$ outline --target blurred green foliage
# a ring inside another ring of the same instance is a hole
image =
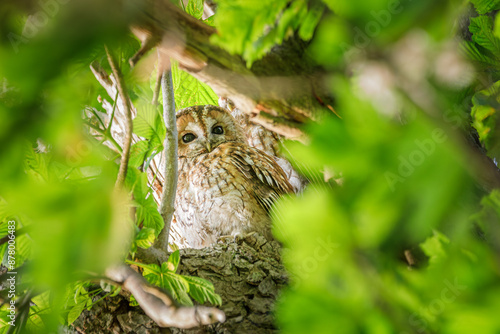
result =
[[[138,49],[140,43],[130,36],[127,25],[130,13],[118,11],[100,1],[46,2],[29,5],[9,3],[0,5],[0,63],[0,145],[0,239],[8,236],[8,221],[15,221],[16,231],[15,264],[10,271],[16,271],[16,327],[8,326],[8,304],[1,305],[0,314],[0,333],[53,332],[60,324],[69,325],[86,309],[99,301],[97,295],[112,296],[119,291],[113,287],[103,295],[103,290],[85,279],[91,275],[102,274],[107,267],[135,255],[138,247],[149,248],[165,225],[149,188],[146,174],[137,168],[143,166],[145,171],[153,157],[162,151],[165,131],[160,109],[151,104],[156,74],[151,72],[145,81],[138,70],[131,69],[128,60]],[[128,86],[129,94],[138,111],[133,130],[142,139],[133,146],[126,182],[126,192],[114,190],[121,148],[103,146],[103,141],[111,136],[100,115],[106,114],[97,96],[113,101],[95,79],[88,65],[95,60],[110,73],[103,44],[117,51],[119,64]],[[198,302],[220,303],[220,298],[209,281],[194,277],[177,277],[170,267],[170,276],[162,281],[163,285],[180,281],[189,295],[182,295],[184,304],[192,304],[190,296]],[[213,91],[181,71],[176,71],[173,78],[184,85],[188,80],[190,91],[179,90],[176,95],[180,102],[216,103]],[[8,242],[0,244],[0,257],[4,266],[9,264]],[[155,275],[164,276],[164,272],[148,272],[148,280],[156,284]],[[191,15],[200,9],[199,2],[188,6]],[[99,141],[92,134],[95,129],[106,137]],[[8,290],[3,290],[0,297],[8,302]],[[131,208],[135,209],[135,222],[130,217]],[[11,275],[6,273],[1,279],[3,283]]]
[[[275,236],[284,244],[283,259],[291,275],[290,287],[282,293],[274,314],[283,333],[472,333],[499,333],[500,325],[499,247],[500,195],[497,189],[489,193],[477,182],[478,170],[462,138],[477,134],[488,155],[496,160],[500,157],[499,116],[500,23],[499,0],[452,1],[378,1],[303,0],[263,2],[218,0],[216,16],[204,21],[218,28],[212,42],[242,56],[249,66],[293,34],[309,43],[308,53],[323,67],[341,119],[333,115],[306,127],[310,144],[287,143],[300,171],[311,178],[327,169],[341,178],[341,184],[312,182],[301,196],[281,200],[274,215]],[[8,236],[8,221],[16,221],[17,300],[22,320],[29,332],[49,332],[61,324],[70,325],[84,309],[92,307],[101,291],[85,280],[87,272],[100,273],[110,264],[126,259],[142,268],[146,280],[171,292],[182,303],[222,303],[207,280],[174,274],[180,261],[177,251],[164,264],[144,264],[133,261],[138,248],[150,248],[164,226],[144,171],[163,148],[164,129],[161,108],[151,104],[157,76],[154,71],[144,78],[127,63],[140,44],[125,29],[131,13],[117,11],[97,0],[31,8],[7,3],[0,10],[0,239]],[[98,115],[105,112],[96,96],[108,97],[87,66],[95,59],[109,72],[103,45],[116,50],[132,101],[137,109],[133,131],[140,139],[132,148],[125,193],[113,192],[121,151],[103,145],[84,124],[91,124],[110,137]],[[218,102],[213,90],[173,65],[173,77],[177,108]],[[203,1],[193,0],[177,5],[197,19],[202,19]],[[6,304],[0,310],[0,333],[8,332]],[[8,264],[8,248],[5,242],[0,247],[3,264]],[[27,13],[38,14],[38,21],[30,22]],[[120,292],[116,289],[106,289],[106,296]],[[471,73],[464,57],[476,67]],[[128,213],[135,208],[134,222]],[[458,43],[456,35],[467,37]]]
[[[284,261],[292,276],[291,285],[282,296],[276,311],[279,326],[284,333],[497,333],[500,329],[497,313],[500,305],[499,255],[500,209],[497,190],[489,194],[479,189],[471,176],[475,174],[459,135],[460,131],[473,131],[465,121],[468,113],[490,155],[496,159],[498,143],[499,75],[498,42],[494,22],[499,1],[474,1],[478,13],[487,15],[472,14],[469,27],[471,41],[463,41],[465,53],[478,67],[477,80],[465,86],[453,87],[439,83],[436,72],[425,74],[419,85],[431,85],[429,101],[438,101],[437,113],[424,108],[401,89],[392,88],[399,101],[399,113],[406,116],[403,124],[386,114],[374,98],[359,92],[364,63],[376,63],[382,70],[388,53],[401,39],[417,30],[438,45],[449,43],[455,38],[447,20],[438,20],[438,16],[449,17],[444,4],[437,13],[433,1],[419,3],[434,20],[423,20],[408,29],[401,29],[400,19],[416,22],[420,17],[419,11],[401,7],[402,11],[387,19],[388,27],[365,13],[363,0],[329,6],[337,13],[331,19],[321,22],[310,49],[314,57],[328,68],[337,69],[337,73],[331,76],[331,86],[337,100],[336,110],[343,119],[332,117],[309,127],[310,146],[290,142],[287,146],[298,163],[308,162],[306,173],[319,172],[326,167],[342,174],[342,186],[330,188],[310,186],[301,197],[281,201],[275,216],[275,236],[285,244]],[[368,30],[357,29],[378,23],[381,32],[370,36]],[[361,46],[360,30],[370,40]],[[389,12],[390,1],[381,6]],[[399,77],[401,86],[405,84],[404,77]],[[408,59],[407,67],[412,67],[412,59]],[[346,75],[346,68],[355,71]],[[454,65],[451,60],[444,66]]]

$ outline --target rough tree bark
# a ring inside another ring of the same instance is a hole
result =
[[[280,246],[276,241],[269,242],[262,236],[253,234],[236,243],[232,242],[220,243],[204,249],[181,249],[181,261],[178,269],[181,274],[198,276],[209,280],[215,285],[215,291],[221,295],[223,303],[220,308],[225,312],[227,320],[220,324],[200,327],[189,330],[183,330],[175,328],[161,329],[138,307],[129,307],[127,295],[122,295],[112,298],[106,298],[89,311],[85,311],[73,325],[74,333],[189,333],[272,333],[277,332],[273,317],[273,306],[281,288],[287,283],[288,277],[284,267],[281,263]]]

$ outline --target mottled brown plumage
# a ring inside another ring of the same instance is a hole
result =
[[[274,159],[258,149],[248,146],[243,131],[230,114],[220,107],[208,105],[185,108],[177,113],[179,175],[175,206],[177,223],[181,229],[187,245],[196,248],[204,247],[216,242],[218,237],[257,232],[271,239],[269,212],[273,203],[281,194],[294,191],[286,175]]]
[[[294,192],[299,193],[304,189],[308,182],[305,178],[298,174],[292,165],[281,153],[281,146],[282,140],[281,136],[267,129],[260,125],[250,122],[249,114],[242,111],[233,104],[231,100],[221,97],[219,100],[219,106],[227,110],[243,130],[246,141],[249,146],[260,150],[271,156],[287,175],[288,182],[292,185]],[[290,157],[290,152],[288,152],[288,157]]]

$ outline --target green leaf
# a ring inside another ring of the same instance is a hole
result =
[[[172,74],[176,107],[177,110],[196,105],[204,105],[209,104],[214,105],[218,105],[218,97],[209,86],[203,83],[186,72],[179,69],[178,64],[174,61],[172,64]]]
[[[155,236],[157,238],[164,226],[163,218],[161,216],[158,211],[156,204],[150,195],[141,205],[137,207],[137,213],[136,211],[137,219],[137,223],[142,223],[144,227],[148,227],[154,230]]]
[[[434,231],[433,236],[428,238],[422,243],[420,245],[421,248],[428,257],[431,264],[435,264],[441,261],[446,258],[445,244],[446,245],[450,243],[449,239],[444,235],[438,231]]]
[[[155,230],[152,228],[145,227],[140,230],[135,239],[135,244],[139,247],[146,249],[152,246],[155,240]]]
[[[135,143],[131,146],[130,152],[129,167],[134,167],[136,168],[142,165],[147,155],[150,150],[149,145],[150,147],[150,141],[144,140],[142,140]]]
[[[27,323],[27,327],[30,331],[35,332],[42,332],[45,328],[45,324],[44,324],[42,316],[47,314],[51,312],[50,303],[49,292],[45,292],[33,298],[32,301],[33,304],[30,309],[29,313],[29,317]]]
[[[142,223],[144,227],[152,228],[155,232],[156,238],[164,227],[164,223],[163,219],[159,213],[157,205],[150,190],[151,190],[148,186],[148,181],[146,173],[140,173],[139,177],[136,181],[133,192],[135,201],[137,205],[136,214],[136,221],[138,225]]]
[[[464,41],[461,43],[461,47],[468,56],[473,60],[482,63],[482,65],[496,67],[498,66],[498,62],[489,55],[484,52],[480,51],[475,43],[467,41]]]
[[[170,255],[166,263],[166,269],[172,271],[172,272],[176,272],[180,261],[180,254],[179,250],[177,250],[170,254]]]
[[[294,35],[297,29],[300,37],[307,40],[311,39],[324,10],[324,4],[320,2],[311,3],[311,9],[308,9],[309,2],[299,0],[293,1],[279,0],[270,2],[260,1],[248,1],[239,0],[235,1],[220,1],[215,16],[215,23],[218,33],[211,36],[211,42],[222,47],[232,54],[241,54],[249,67],[268,53],[275,45],[280,44],[288,38]]]
[[[0,199],[0,223],[1,223],[10,216],[11,216],[11,213],[9,211],[8,203],[4,200],[1,197]],[[4,228],[7,229],[7,227]]]
[[[87,301],[86,299],[82,299],[75,305],[71,308],[68,314],[67,319],[68,324],[72,324],[80,315],[86,307],[87,303]]]
[[[41,153],[36,153],[31,144],[27,144],[25,150],[25,168],[28,174],[33,177],[37,180],[46,182],[49,181],[48,166],[49,163],[47,154]]]
[[[478,132],[481,141],[487,149],[495,146],[495,140],[497,140],[495,131],[492,131],[496,128],[499,121],[497,111],[500,106],[499,96],[500,92],[500,80],[492,85],[487,89],[478,92],[472,97],[473,106],[471,110],[471,115],[473,119],[473,124]]]
[[[496,38],[500,38],[500,13],[497,13],[496,18],[495,16],[494,30],[493,32]]]
[[[0,238],[2,238],[7,235],[9,230],[8,227],[8,221],[6,220],[2,221],[0,221]]]
[[[214,20],[215,16],[213,15],[209,17],[203,21],[206,24],[213,27],[215,26],[215,24]]]
[[[495,109],[490,106],[480,105],[476,106],[472,109],[472,114],[476,120],[481,121],[485,120],[488,117],[494,114],[495,113]]]
[[[202,304],[208,301],[210,303],[216,305],[222,305],[222,300],[220,296],[215,292],[213,284],[209,281],[199,277],[187,276],[182,277],[188,282],[189,286],[189,295],[198,302]]]
[[[10,313],[10,311],[8,310],[6,310],[7,305],[5,304],[0,310],[0,334],[2,334],[6,333],[9,328],[11,327],[8,322],[11,320],[7,317]]]
[[[186,7],[186,12],[191,15],[197,19],[201,19],[203,14],[204,7],[203,6],[204,1],[202,0],[189,0],[189,1]]]
[[[0,258],[2,262],[3,265],[5,265],[7,260],[5,255],[7,250],[8,243],[5,243],[0,246]]]
[[[32,241],[26,234],[22,234],[24,235],[17,236],[15,240],[16,240],[16,268],[21,266],[25,261],[29,260],[32,256]]]
[[[497,189],[493,189],[489,195],[483,197],[481,201],[482,209],[471,218],[475,221],[485,234],[485,235],[489,235],[493,234],[497,225],[500,220],[500,191]]]
[[[32,257],[32,241],[25,233],[21,234],[17,233],[18,229],[16,229],[14,242],[15,240],[15,268],[20,267],[24,262]],[[0,246],[0,259],[2,259],[2,264],[7,266],[8,257],[7,248],[7,243]],[[6,236],[8,231],[8,223],[6,219],[4,222],[0,222],[0,238]],[[16,227],[19,227],[18,223]],[[25,228],[23,231],[26,232]]]
[[[306,16],[301,25],[299,31],[299,36],[304,40],[310,40],[313,36],[313,34],[323,14],[326,6],[322,3],[315,3],[308,11]]]
[[[144,273],[144,276],[150,283],[155,285],[164,289],[172,294],[173,298],[185,305],[192,305],[192,301],[186,297],[189,290],[189,285],[187,281],[180,275],[173,273],[166,268],[166,266],[162,266],[159,273],[153,272],[146,274],[146,270]]]
[[[113,292],[108,296],[112,297],[116,297],[121,291],[123,289],[119,286],[115,287],[113,287]]]
[[[485,14],[493,10],[500,9],[500,0],[471,0],[471,3],[475,6],[476,10],[479,14]]]
[[[162,145],[163,140],[165,136],[165,132],[162,129],[161,124],[162,122],[160,114],[155,106],[147,103],[142,103],[137,106],[137,115],[133,121],[133,131],[135,134],[144,138],[147,140],[151,141],[151,146],[155,146]]]
[[[192,300],[188,297],[190,296],[200,303],[209,302],[217,305],[221,305],[221,299],[219,295],[215,293],[213,284],[206,280],[198,277],[194,277],[175,274],[180,259],[178,250],[170,255],[169,259],[160,266],[153,264],[146,264],[129,261],[127,263],[136,265],[143,268],[143,276],[152,284],[162,288],[170,292],[175,299],[184,305],[192,305]]]
[[[472,40],[481,46],[495,53],[500,52],[500,39],[496,37],[493,33],[493,21],[491,17],[482,15],[484,16],[474,17],[476,18],[471,18],[471,22],[469,28],[470,31],[473,35]]]

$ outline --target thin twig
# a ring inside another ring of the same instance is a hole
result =
[[[119,92],[117,90],[114,101],[110,118],[108,126],[106,129],[106,131],[112,138],[111,131],[112,126],[113,122],[115,113],[118,100],[118,96]]]
[[[125,137],[123,143],[123,151],[122,155],[118,174],[115,186],[117,189],[122,187],[126,177],[128,165],[130,154],[130,150],[132,138],[132,115],[130,101],[125,89],[125,83],[122,76],[116,61],[110,52],[106,45],[105,47],[109,63],[111,67],[121,99],[123,103],[126,120],[125,125],[126,126],[125,133]]]
[[[164,180],[162,196],[159,210],[164,221],[165,225],[158,238],[157,245],[160,249],[168,250],[168,242],[170,230],[170,226],[173,214],[177,184],[178,165],[177,158],[177,131],[176,122],[175,101],[173,89],[172,74],[170,69],[163,70],[159,63],[159,70],[162,70],[163,74],[161,79],[163,100],[163,113],[166,130],[166,137],[164,143],[164,151],[165,161]]]
[[[89,108],[89,109],[103,127],[104,128],[106,128],[105,124],[94,109],[95,108]]]
[[[121,147],[111,135],[107,133],[107,131],[100,128],[99,127],[92,124],[90,122],[84,121],[83,123],[97,132],[104,137],[105,140],[109,140],[118,151],[121,154],[123,152]]]

